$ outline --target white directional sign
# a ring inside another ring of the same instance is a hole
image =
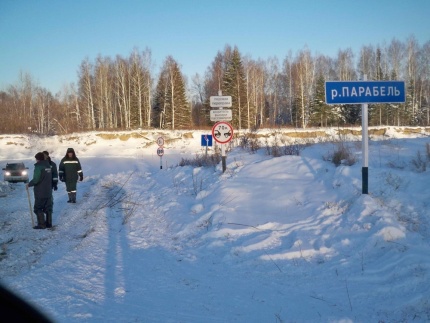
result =
[[[231,121],[232,119],[232,111],[228,109],[221,109],[219,110],[211,110],[210,113],[210,120],[213,121]]]
[[[210,107],[216,107],[220,108],[227,107],[231,107],[232,105],[232,97],[230,96],[211,96],[210,99]]]
[[[232,139],[233,135],[233,127],[227,122],[218,122],[213,126],[212,131],[213,138],[219,143],[222,144],[228,143]]]

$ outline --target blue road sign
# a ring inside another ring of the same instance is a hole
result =
[[[405,81],[327,81],[325,84],[326,104],[356,104],[375,103],[373,104],[382,103],[405,103]]]
[[[202,135],[201,138],[201,146],[207,146],[211,147],[212,145],[212,135]]]

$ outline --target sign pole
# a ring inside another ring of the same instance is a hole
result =
[[[211,111],[211,121],[220,121],[215,124],[212,129],[212,133],[214,140],[221,144],[221,150],[222,168],[224,173],[226,169],[226,161],[225,144],[229,142],[232,138],[233,134],[233,130],[232,126],[228,123],[226,121],[232,120],[232,113],[230,109],[224,113],[224,107],[232,107],[232,96],[222,96],[222,91],[220,88],[218,91],[218,96],[210,96],[210,106],[220,108],[217,110]]]
[[[404,81],[367,81],[367,75],[365,74],[362,81],[325,81],[325,88],[326,104],[348,104],[361,105],[362,113],[362,194],[368,194],[368,104],[393,103],[404,103],[406,99],[406,90]]]
[[[368,103],[363,103],[362,106],[362,162],[362,194],[368,194]],[[364,81],[367,81],[367,76],[365,73],[364,77]]]
[[[222,165],[222,169],[223,173],[225,172],[226,168],[226,162],[225,145],[223,144],[221,144],[221,153]],[[218,92],[218,96],[222,96],[222,90],[219,90]],[[221,111],[223,108],[224,107],[220,107]]]
[[[157,150],[157,154],[160,158],[160,169],[162,169],[162,157],[164,154],[164,149],[163,147],[164,143],[164,139],[163,137],[159,137],[157,140],[157,142],[158,146],[159,146]]]
[[[220,144],[221,146],[221,155],[223,172],[225,172],[226,168],[226,151],[225,144],[231,141],[233,136],[233,127],[227,122],[219,122],[214,125],[212,129],[212,133],[214,140]]]
[[[222,167],[223,173],[225,172],[226,168],[226,157],[225,148],[225,144],[221,144],[221,153],[222,163]]]

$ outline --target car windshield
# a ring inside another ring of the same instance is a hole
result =
[[[25,168],[23,164],[17,163],[15,164],[7,164],[6,169],[9,170],[17,170]]]

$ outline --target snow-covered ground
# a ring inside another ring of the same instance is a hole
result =
[[[64,183],[54,194],[54,230],[33,230],[25,185],[0,182],[0,267],[1,283],[34,304],[56,322],[424,322],[430,321],[430,176],[428,170],[417,171],[418,150],[425,162],[427,155],[428,133],[408,134],[391,129],[382,137],[373,137],[369,144],[369,194],[362,194],[361,155],[360,136],[348,145],[357,158],[355,165],[335,167],[326,157],[338,147],[336,143],[324,142],[307,146],[299,156],[270,157],[264,148],[252,154],[236,145],[227,155],[227,170],[223,174],[221,164],[215,167],[176,166],[182,158],[190,159],[206,151],[200,147],[202,131],[182,132],[87,133],[43,138],[24,135],[0,135],[0,164],[3,168],[7,161],[21,160],[32,170],[36,151],[48,150],[57,165],[69,146],[73,147],[81,161],[85,181],[78,183],[77,205],[68,204]],[[156,154],[158,136],[165,137],[165,154],[161,160]]]

